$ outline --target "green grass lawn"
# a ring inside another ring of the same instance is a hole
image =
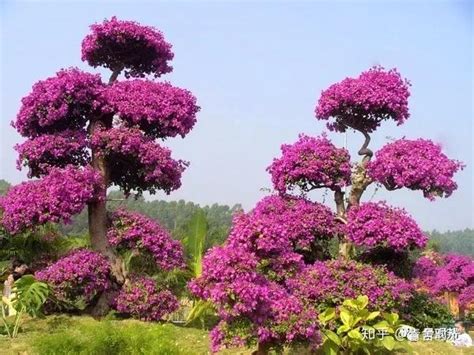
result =
[[[5,337],[0,337],[0,354],[4,355],[17,354],[52,354],[56,355],[65,354],[89,354],[93,355],[110,354],[183,354],[187,355],[198,354],[208,354],[208,338],[207,331],[194,328],[177,326],[169,323],[148,323],[132,320],[109,320],[97,321],[90,317],[63,316],[51,316],[41,319],[27,320],[24,324],[18,338],[11,340]],[[422,355],[429,354],[447,355],[452,354],[474,354],[474,349],[457,349],[449,344],[437,342],[419,342],[412,345],[413,353]],[[223,352],[223,354],[250,354],[251,350],[237,349]],[[287,354],[303,353],[300,351],[288,350]]]

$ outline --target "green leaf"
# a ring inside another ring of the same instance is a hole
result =
[[[324,335],[337,345],[339,346],[341,345],[341,341],[338,335],[332,331],[330,330],[326,330],[325,332],[324,330]]]
[[[367,306],[369,301],[368,296],[364,295],[362,295],[357,297],[357,301],[359,305],[360,309],[364,309]]]
[[[341,334],[346,332],[350,330],[351,329],[349,325],[344,325],[340,326],[337,330],[337,334]]]
[[[341,320],[345,326],[346,325],[351,326],[353,321],[353,318],[351,314],[345,309],[341,309],[340,316]]]
[[[380,312],[378,311],[374,311],[376,312],[372,312],[366,317],[366,321],[369,321],[374,319],[380,315]]]
[[[327,308],[323,313],[319,314],[318,318],[322,323],[326,323],[330,320],[334,318],[336,314],[335,312],[335,308]]]
[[[384,329],[388,330],[389,329],[389,325],[387,321],[385,320],[383,320],[379,322],[372,326],[374,327],[374,328],[378,330],[379,329]]]
[[[352,299],[348,299],[343,302],[343,306],[349,307],[355,309],[359,309],[359,304],[356,300]]]
[[[46,300],[49,294],[49,288],[47,284],[36,280],[33,275],[24,275],[14,283],[13,290],[14,296],[11,303],[17,312],[25,311],[31,316],[37,316],[39,313],[42,306]]]
[[[324,355],[338,355],[339,351],[339,346],[330,340],[328,339],[323,343],[323,347],[322,347]]]
[[[208,230],[208,224],[205,212],[201,209],[198,209],[193,216],[187,227],[187,234],[184,240],[184,243],[186,247],[186,250],[191,259],[191,266],[193,270],[195,278],[196,277],[200,276],[202,271],[202,261],[204,250],[206,237]]]
[[[384,314],[384,317],[390,324],[395,325],[399,319],[399,315],[396,313],[392,313],[388,314]]]
[[[186,324],[188,324],[192,322],[197,319],[199,319],[205,315],[215,313],[214,307],[213,306],[210,302],[202,300],[197,300],[194,305],[190,311],[186,319]]]
[[[352,330],[348,332],[348,336],[353,339],[362,340],[363,340],[363,336],[362,335],[358,329],[352,329]]]
[[[396,343],[395,339],[391,336],[385,336],[381,341],[382,345],[388,350],[390,351],[393,350],[396,344]]]

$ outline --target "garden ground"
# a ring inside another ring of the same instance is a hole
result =
[[[93,355],[108,354],[181,354],[187,355],[208,353],[208,332],[201,329],[177,326],[169,323],[148,323],[132,320],[107,320],[97,321],[90,317],[60,315],[62,316],[49,316],[42,319],[28,319],[24,324],[22,330],[17,339],[11,340],[5,337],[0,337],[0,354],[52,354],[56,355],[65,354],[89,354]],[[419,342],[412,345],[413,353],[422,355],[429,354],[474,354],[474,349],[456,349],[449,344],[437,342]],[[224,351],[223,354],[250,354],[251,351],[242,349]],[[288,353],[296,353],[289,349]]]

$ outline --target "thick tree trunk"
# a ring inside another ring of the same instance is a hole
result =
[[[346,215],[348,210],[352,207],[359,205],[361,197],[372,181],[367,174],[367,165],[374,153],[368,148],[370,141],[370,137],[368,133],[362,130],[350,127],[360,132],[364,135],[365,140],[362,146],[358,152],[359,155],[363,157],[361,162],[356,165],[351,177],[351,189],[347,201],[347,208],[345,207],[342,193],[335,192],[335,197],[338,219],[344,223],[346,223]],[[353,249],[352,245],[345,236],[339,246],[339,255],[346,259],[350,259]]]
[[[102,183],[103,189],[100,198],[88,205],[88,217],[89,231],[92,249],[96,250],[104,255],[109,259],[113,281],[115,282],[115,286],[119,286],[125,283],[127,277],[122,259],[120,257],[108,243],[107,234],[108,221],[106,205],[107,197],[107,190],[110,180],[110,171],[105,157],[92,149],[92,159],[91,164],[94,169],[99,172],[102,177]],[[100,297],[90,312],[96,316],[103,316],[110,310],[111,292],[104,292]],[[99,129],[105,125],[111,126],[111,117],[108,124],[99,119],[95,118],[90,122],[89,133],[91,136]],[[117,79],[121,69],[113,72],[108,83],[111,84]],[[112,291],[118,287],[111,287]]]
[[[263,343],[259,342],[256,350],[252,352],[252,355],[266,355],[268,354],[270,349],[270,345],[267,343]]]

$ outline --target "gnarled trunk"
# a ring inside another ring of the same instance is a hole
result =
[[[112,278],[116,285],[114,286],[119,286],[125,283],[127,276],[123,261],[110,245],[107,238],[107,233],[108,221],[106,205],[107,195],[107,188],[110,182],[110,172],[106,159],[103,155],[92,149],[92,159],[91,164],[94,169],[99,172],[102,178],[102,184],[103,188],[100,198],[88,204],[88,219],[89,231],[92,249],[96,250],[106,256],[110,262]],[[99,298],[91,311],[92,315],[100,316],[104,315],[110,310],[111,292],[104,292]],[[111,117],[104,121],[100,118],[96,118],[90,121],[89,132],[91,136],[98,130],[103,127],[110,128],[112,119]],[[120,69],[113,72],[108,84],[112,84],[117,78],[121,70]],[[112,291],[118,287],[111,287]]]

